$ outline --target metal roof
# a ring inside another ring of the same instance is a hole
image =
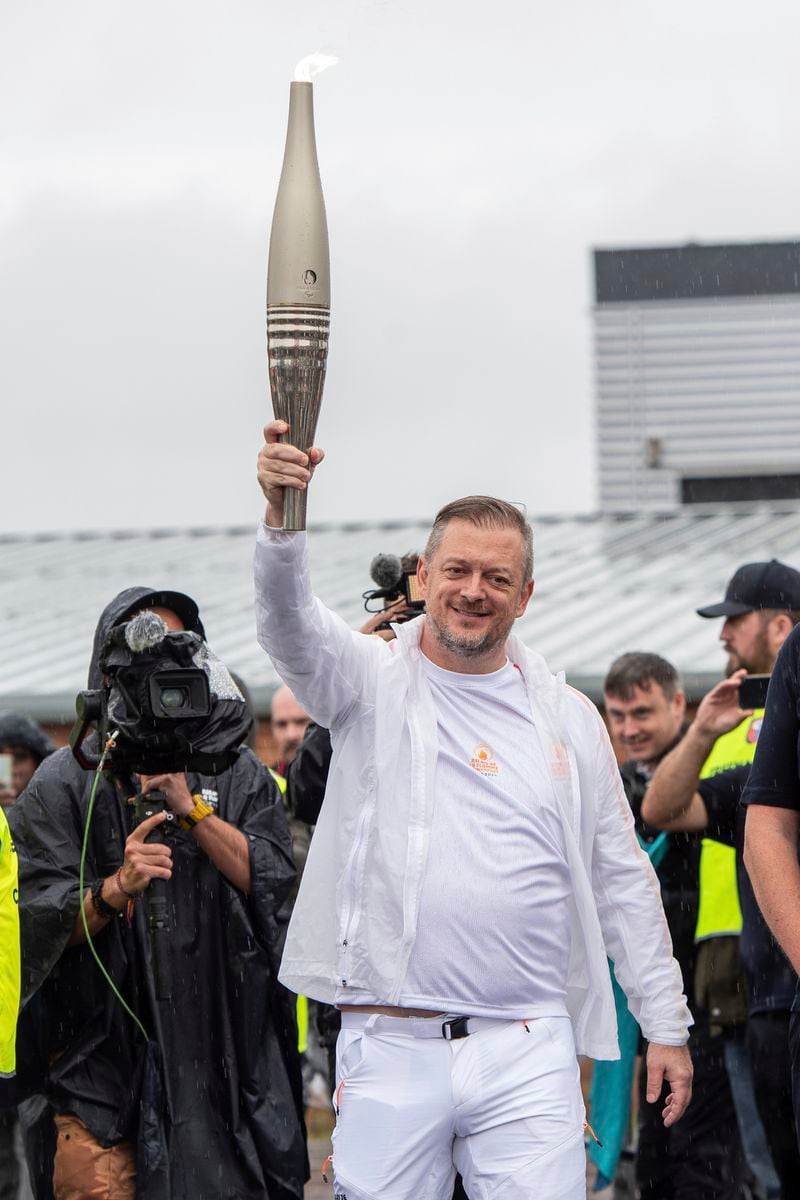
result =
[[[720,677],[724,661],[718,642],[719,623],[695,616],[696,607],[722,598],[726,581],[740,563],[775,558],[800,566],[800,509],[796,505],[707,511],[550,517],[535,520],[536,588],[534,599],[516,629],[525,642],[544,654],[552,669],[565,669],[571,682],[598,700],[606,669],[617,654],[636,649],[660,653],[681,668],[690,696],[697,696]],[[20,708],[46,721],[72,721],[75,695],[84,686],[94,627],[102,607],[122,588],[135,584],[187,592],[198,601],[211,647],[251,688],[259,710],[264,711],[278,678],[255,640],[252,578],[253,528],[173,529],[0,537],[0,708]],[[401,553],[423,547],[427,527],[419,523],[400,523],[311,528],[309,538],[316,594],[355,628],[365,620],[360,593],[370,585],[369,564],[376,552]]]
[[[685,245],[619,249],[598,249],[594,250],[596,295],[598,303],[622,303],[684,299],[786,295],[800,292],[800,241],[708,244],[690,243]]]

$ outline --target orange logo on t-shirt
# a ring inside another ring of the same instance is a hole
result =
[[[570,774],[570,767],[567,747],[561,742],[555,741],[551,743],[550,771],[552,778],[562,780],[568,778]]]
[[[495,775],[499,773],[499,766],[494,757],[494,753],[490,745],[481,743],[474,750],[470,763],[472,768],[483,774]]]

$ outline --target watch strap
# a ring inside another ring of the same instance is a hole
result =
[[[192,798],[194,802],[193,808],[186,814],[178,818],[178,823],[179,827],[185,830],[191,830],[204,819],[214,813],[214,809],[204,801],[199,794],[195,794]]]
[[[102,895],[102,889],[105,881],[104,877],[94,880],[90,887],[91,901],[96,913],[103,918],[109,919],[119,915],[117,910],[104,899]]]

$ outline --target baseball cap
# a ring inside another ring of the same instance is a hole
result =
[[[800,610],[800,572],[777,560],[773,559],[768,562],[746,563],[736,571],[728,583],[723,601],[696,610],[701,617],[738,616],[751,611],[763,609]]]

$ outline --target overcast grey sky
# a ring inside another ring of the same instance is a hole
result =
[[[316,82],[317,142],[330,231],[333,297],[329,369],[318,439],[330,456],[310,491],[310,520],[427,516],[453,496],[480,490],[527,503],[533,513],[594,508],[590,251],[592,246],[800,236],[800,176],[796,50],[800,36],[797,4],[635,0],[478,3],[472,0],[303,0],[299,3],[115,0],[11,0],[0,16],[0,385],[3,401],[0,531],[243,523],[261,513],[253,465],[270,407],[265,361],[264,298],[268,235],[284,140],[289,82],[298,59],[325,46],[343,60]]]

